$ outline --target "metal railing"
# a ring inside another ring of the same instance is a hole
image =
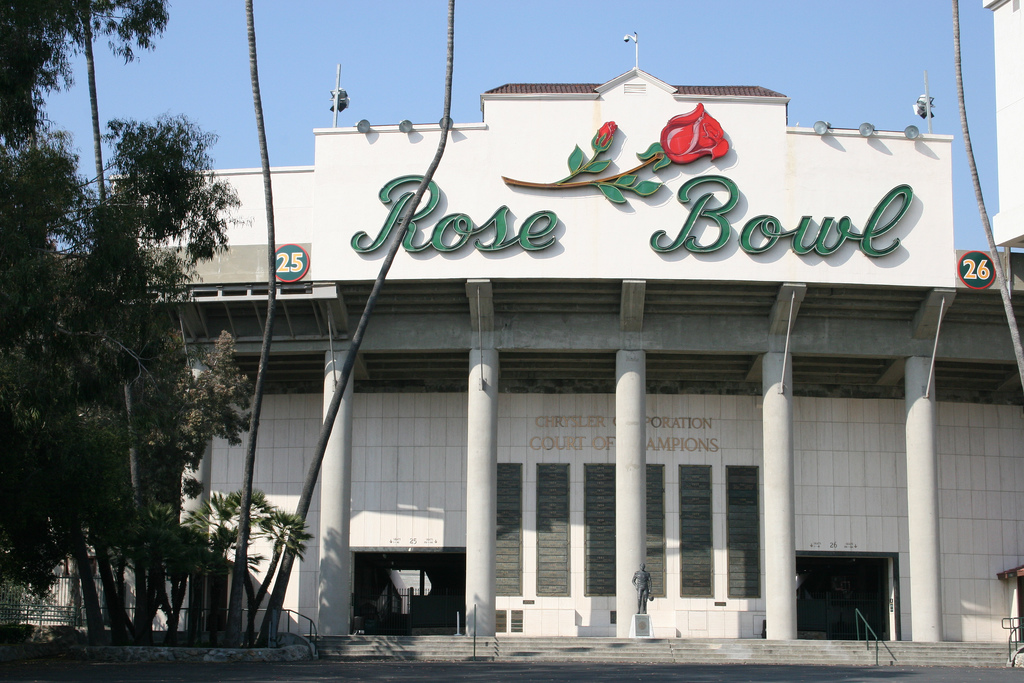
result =
[[[1022,633],[1022,628],[1021,617],[1007,617],[1002,619],[1002,628],[1009,631],[1008,640],[1008,656],[1007,661],[1012,665],[1014,653],[1024,642],[1024,633]]]
[[[874,641],[875,645],[875,663],[877,667],[879,663],[879,642],[883,645],[889,654],[894,663],[897,659],[885,642],[880,640],[875,632],[859,609],[855,608],[855,612],[857,628],[857,640],[860,641],[860,624],[863,623],[865,629],[864,633],[865,637],[866,647],[870,651],[870,642],[868,635],[870,634]]]
[[[22,586],[0,583],[0,623],[20,623],[38,625],[58,625],[81,626],[85,623],[78,576],[62,576],[57,578],[48,594],[39,598]],[[185,644],[193,644],[205,634],[211,638],[211,644],[216,643],[216,634],[223,630],[227,608],[219,607],[190,608],[186,606],[179,609],[178,634],[184,634]],[[293,622],[297,633],[306,637],[313,646],[314,655],[319,647],[317,626],[311,618],[294,610],[286,609],[281,611],[279,618],[286,615],[283,626],[286,632],[292,632]],[[154,619],[154,634],[162,634],[166,639],[166,615],[159,609]],[[110,617],[107,605],[102,602],[100,608],[104,623],[109,625]],[[134,620],[134,607],[128,606],[123,609],[127,619]],[[262,608],[257,611],[256,628],[260,627],[262,614],[266,611]],[[246,623],[247,608],[243,608],[243,629]],[[102,589],[96,577],[97,587],[102,596]]]
[[[49,592],[44,596],[36,596],[25,587],[8,584],[0,584],[0,623],[21,623],[37,625],[58,625],[79,626],[83,623],[80,610],[81,602],[77,576],[62,576],[57,578]]]
[[[210,645],[216,645],[217,634],[223,632],[227,616],[227,607],[203,608],[182,607],[179,623],[179,629],[183,628],[187,638],[192,630],[192,619],[196,620],[194,630],[196,637],[206,633],[210,638]],[[271,632],[267,638],[280,632],[280,627],[284,626],[284,632],[291,633],[293,628],[293,621],[298,634],[307,638],[316,649],[319,644],[318,630],[314,621],[309,617],[295,610],[283,608],[271,623]],[[267,608],[258,608],[254,622],[257,637]],[[242,614],[243,637],[248,635],[244,632],[247,628],[249,609],[243,607]],[[302,628],[305,624],[305,635]],[[158,618],[163,614],[158,612]],[[130,607],[126,612],[131,613]],[[269,647],[276,647],[273,643]],[[156,632],[161,632],[157,627]]]
[[[308,624],[307,632],[305,636],[312,646],[314,658],[318,658],[318,632],[315,622],[309,617],[294,610],[288,609],[283,609],[273,620],[273,625],[272,629],[275,634],[280,632],[278,629],[281,614],[294,616],[296,625],[301,624],[300,619],[305,620]],[[286,625],[286,632],[291,633],[291,629],[292,619],[285,619]]]

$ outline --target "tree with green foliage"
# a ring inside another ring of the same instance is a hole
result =
[[[33,137],[41,128],[44,97],[47,92],[69,85],[72,81],[69,61],[72,45],[67,39],[68,27],[74,25],[77,17],[73,0],[20,0],[0,4],[0,139],[5,146],[21,144]]]
[[[172,608],[178,594],[163,598],[167,563],[158,567],[132,543],[144,544],[143,523],[151,505],[180,509],[184,473],[196,465],[209,438],[217,434],[235,442],[245,424],[248,389],[228,350],[215,351],[221,359],[205,361],[209,371],[192,374],[194,349],[186,349],[174,321],[175,308],[185,297],[196,264],[226,246],[226,215],[238,203],[229,187],[209,175],[212,137],[184,118],[166,117],[151,123],[113,121],[106,139],[113,152],[106,168],[97,152],[97,183],[80,178],[68,138],[43,127],[42,96],[70,82],[69,54],[79,47],[91,52],[93,36],[109,35],[114,51],[130,59],[135,48],[148,48],[167,22],[164,0],[26,0],[0,5],[0,225],[0,427],[7,438],[0,469],[0,573],[43,592],[52,578],[52,567],[74,551],[82,568],[88,565],[86,541],[95,548],[108,603],[116,603],[120,594],[112,565],[135,565],[138,623],[115,625],[115,634],[134,630],[137,642],[147,640],[150,593]],[[97,636],[99,607],[88,572],[82,575],[91,639]],[[106,173],[118,179],[108,187]],[[150,565],[157,572],[147,584]]]

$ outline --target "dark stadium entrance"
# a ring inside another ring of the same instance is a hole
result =
[[[381,552],[353,552],[353,633],[362,632],[369,635],[455,635],[457,619],[464,633],[466,565],[466,552],[408,550]]]
[[[881,640],[898,639],[899,625],[898,582],[893,581],[893,577],[898,575],[898,556],[894,554],[848,554],[821,552],[806,552],[797,555],[797,621],[798,637],[804,639],[856,639],[860,629],[860,637],[864,639],[866,621]]]

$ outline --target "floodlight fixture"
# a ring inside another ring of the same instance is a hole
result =
[[[860,125],[858,129],[860,135],[864,137],[869,137],[873,135],[875,128],[872,123],[865,122]]]
[[[906,138],[913,140],[920,136],[920,131],[918,127],[913,125],[905,127],[904,133]]]
[[[818,120],[813,125],[813,129],[816,134],[823,136],[831,130],[831,124],[826,121]]]
[[[340,84],[341,74],[341,65],[339,63],[336,70],[336,79],[335,88],[330,92],[332,101],[330,109],[333,113],[333,118],[332,127],[338,127],[338,114],[349,106],[350,102],[346,90],[342,88]]]
[[[330,91],[332,102],[330,109],[330,111],[338,113],[347,108],[350,102],[347,92],[344,88],[337,88],[337,89]]]
[[[934,98],[926,94],[922,94],[918,99],[913,106],[914,113],[923,119],[931,118],[934,117]]]
[[[443,129],[445,128],[450,129],[453,127],[454,123],[451,117],[442,117],[439,121],[439,126]]]
[[[363,119],[357,122],[356,127],[359,132],[364,134],[369,132],[371,128],[370,122],[366,119]]]
[[[407,118],[399,123],[399,130],[404,133],[408,133],[412,132],[413,128],[413,124]]]

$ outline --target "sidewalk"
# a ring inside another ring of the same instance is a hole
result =
[[[564,681],[582,683],[767,683],[784,682],[801,683],[841,681],[845,683],[909,682],[922,683],[1019,683],[1023,672],[1006,668],[784,666],[730,665],[660,665],[518,664],[471,662],[455,663],[359,663],[331,662],[195,664],[189,663],[148,663],[114,664],[83,662],[56,659],[0,664],[0,680],[15,683],[80,681],[84,683],[180,683],[184,681],[208,681],[248,683],[350,681],[354,682],[421,683],[425,681],[444,681],[448,683],[547,683]]]

